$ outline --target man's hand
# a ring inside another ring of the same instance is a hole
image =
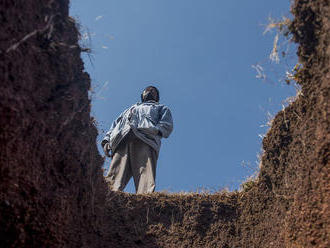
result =
[[[111,144],[107,143],[105,144],[104,144],[103,148],[104,152],[107,157],[111,157],[110,153],[109,153],[111,150],[110,145]]]

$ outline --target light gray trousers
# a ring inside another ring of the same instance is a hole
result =
[[[116,150],[112,159],[108,173],[105,178],[109,184],[111,189],[115,191],[122,191],[125,187],[133,175],[136,192],[137,194],[154,192],[155,186],[156,167],[158,156],[157,152],[150,146],[135,136],[133,132],[130,132],[119,145]]]

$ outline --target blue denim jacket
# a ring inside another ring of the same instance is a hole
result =
[[[102,147],[105,143],[109,142],[112,152],[114,152],[119,144],[128,133],[128,132],[132,130],[136,136],[156,150],[157,154],[159,152],[161,144],[161,137],[167,138],[171,133],[173,129],[173,122],[171,113],[168,107],[157,102],[153,101],[147,101],[147,102],[135,104],[123,112],[112,124],[109,130],[102,141]]]

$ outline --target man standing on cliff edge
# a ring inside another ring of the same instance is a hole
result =
[[[161,138],[168,138],[173,129],[173,122],[171,113],[168,107],[159,103],[159,92],[157,88],[153,86],[149,86],[141,93],[141,103],[135,104],[123,112],[112,124],[101,143],[107,157],[112,157],[110,168],[105,178],[110,185],[111,189],[115,191],[122,191],[133,175],[136,193],[149,193],[154,192],[155,188],[156,165],[161,144]]]

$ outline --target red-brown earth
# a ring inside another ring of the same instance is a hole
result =
[[[102,158],[97,151],[96,142],[97,131],[90,115],[90,101],[87,97],[91,82],[80,58],[81,49],[78,44],[79,35],[73,19],[68,16],[68,0],[49,1],[35,0],[1,0],[0,5],[0,176],[0,247],[226,247],[330,247],[330,193],[329,138],[330,32],[330,6],[327,0],[296,0],[291,7],[294,18],[289,27],[293,40],[299,44],[298,55],[302,68],[296,76],[302,89],[294,102],[277,114],[263,142],[263,151],[260,173],[257,179],[239,192],[221,192],[213,194],[173,194],[157,193],[146,195],[134,195],[109,191],[102,177]]]

